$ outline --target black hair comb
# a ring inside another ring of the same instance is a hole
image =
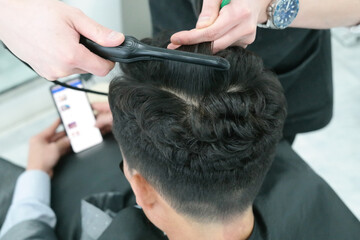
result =
[[[143,43],[131,36],[125,36],[124,42],[120,45],[116,47],[104,47],[82,36],[80,38],[80,43],[94,53],[104,58],[115,62],[128,63],[147,60],[169,60],[206,66],[225,71],[230,69],[230,64],[226,59],[216,56],[211,56],[203,54],[193,53],[175,50],[171,50],[152,46]],[[106,93],[83,88],[78,88],[56,80],[52,82],[67,88],[90,93],[104,95],[109,95]],[[33,70],[30,65],[20,59],[14,54],[4,45],[6,49],[27,66]]]

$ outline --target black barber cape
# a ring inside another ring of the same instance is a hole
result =
[[[257,226],[251,239],[282,240],[352,240],[359,239],[360,233],[360,222],[349,210],[325,181],[320,177],[293,151],[287,142],[284,141],[279,144],[274,162],[254,203],[254,212]]]
[[[254,204],[255,225],[250,240],[355,240],[360,238],[360,223],[339,198],[323,179],[320,178],[291,148],[287,142],[282,142],[278,148],[275,161],[268,174],[260,192]],[[159,234],[158,230],[154,228],[154,234],[146,235],[138,239],[165,239],[167,238]],[[138,212],[138,217],[142,223],[146,223],[140,210],[133,210]],[[137,223],[134,228],[140,228]],[[113,238],[103,238],[106,239],[115,239],[115,234]],[[147,232],[150,228],[145,228]]]
[[[360,223],[328,185],[293,151],[288,143],[284,141],[279,144],[274,162],[254,203],[255,227],[250,240],[352,240],[359,239],[360,233]],[[92,193],[105,192],[120,194],[123,198],[118,204],[111,203],[105,204],[100,197],[96,200],[105,207],[117,206],[115,210],[116,214],[113,221],[99,239],[140,240],[167,239],[160,230],[153,226],[140,209],[134,207],[135,201],[130,188],[118,169],[114,168],[118,163],[120,154],[114,139],[106,139],[99,154],[96,150],[83,155],[84,159],[79,158],[79,155],[73,155],[63,160],[53,181],[52,192],[52,206],[58,218],[55,235],[53,230],[46,225],[38,222],[30,221],[17,225],[2,240],[26,239],[20,234],[32,234],[40,239],[61,239],[65,240],[80,239],[81,231],[80,199]],[[9,206],[13,187],[15,183],[10,183],[2,178],[17,179],[11,175],[18,175],[22,171],[3,160],[0,160],[0,198],[1,214],[5,212],[3,207]],[[99,166],[99,158],[104,152],[108,154],[107,158],[103,158]],[[0,216],[0,228],[5,216]],[[91,177],[96,173],[97,177]],[[94,193],[91,197],[98,195]]]

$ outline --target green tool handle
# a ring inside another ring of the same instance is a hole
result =
[[[225,6],[229,4],[231,1],[232,0],[223,0],[220,6],[220,10],[221,9]]]

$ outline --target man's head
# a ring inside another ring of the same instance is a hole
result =
[[[275,75],[265,69],[260,58],[241,48],[233,47],[215,54],[227,59],[231,65],[230,71],[219,71],[205,67],[175,62],[161,61],[140,62],[122,66],[124,76],[114,79],[110,86],[109,100],[114,120],[113,125],[113,132],[122,150],[128,179],[135,173],[140,177],[133,186],[138,202],[150,196],[138,197],[139,185],[146,184],[177,214],[201,223],[208,223],[226,221],[240,215],[251,206],[256,195],[271,164],[276,145],[280,138],[286,113],[286,104],[282,89]],[[205,43],[194,46],[184,46],[180,50],[211,54],[211,44]],[[156,224],[156,219],[146,207],[142,206],[150,219]],[[153,44],[166,46],[166,44]]]

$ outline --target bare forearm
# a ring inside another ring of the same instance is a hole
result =
[[[326,29],[335,27],[346,26],[352,26],[356,25],[360,23],[360,0],[300,0],[300,9],[298,15],[290,27],[305,28]]]

